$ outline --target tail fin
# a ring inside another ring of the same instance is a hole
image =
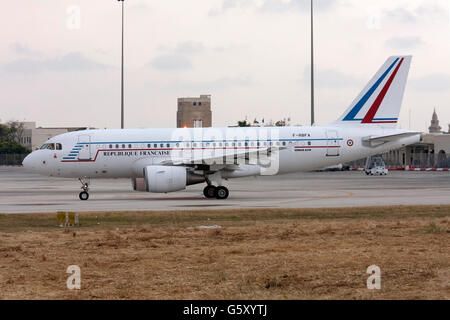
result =
[[[407,79],[412,56],[394,56],[388,58],[368,84],[356,98],[344,113],[334,124],[345,125],[369,125],[374,124],[385,127],[395,127],[397,124]]]

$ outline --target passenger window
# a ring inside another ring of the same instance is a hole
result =
[[[170,144],[168,142],[166,145],[167,148],[170,148]]]
[[[283,141],[282,144],[284,147],[286,144],[286,142]]]
[[[110,144],[109,147],[111,150],[113,146]]]
[[[62,146],[61,143],[56,143],[56,150],[62,150]]]
[[[117,150],[119,147],[119,145],[117,144],[115,146]]]
[[[130,148],[131,150],[132,146],[131,143],[130,145],[129,143],[128,148]]]
[[[154,148],[157,148],[157,144],[154,144]]]

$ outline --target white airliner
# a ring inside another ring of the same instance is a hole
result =
[[[58,177],[78,178],[82,184],[81,200],[88,200],[90,178],[131,178],[133,190],[162,193],[184,190],[188,185],[206,183],[203,194],[208,198],[227,199],[229,192],[222,182],[232,178],[262,175],[272,175],[312,170],[360,159],[421,141],[420,133],[396,129],[398,119],[412,56],[395,56],[388,59],[340,118],[327,126],[310,126],[242,128],[206,128],[86,130],[62,134],[49,139],[43,146],[26,157],[23,162],[24,167],[40,174]]]

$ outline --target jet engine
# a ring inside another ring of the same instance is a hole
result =
[[[169,166],[148,166],[144,168],[144,176],[145,190],[149,192],[160,193],[164,193],[177,191],[185,189],[187,184],[187,175],[185,167]],[[140,178],[136,178],[136,182],[138,179]],[[136,186],[139,184],[137,182]]]

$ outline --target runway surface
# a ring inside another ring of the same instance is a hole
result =
[[[80,201],[78,197],[81,185],[76,179],[52,178],[26,172],[23,167],[0,167],[0,213],[19,213],[69,211],[136,210],[180,210],[213,208],[278,208],[282,207],[291,208],[343,207],[360,206],[450,204],[450,172],[390,172],[388,176],[367,176],[362,172],[315,172],[301,173],[279,176],[243,178],[225,181],[225,185],[230,189],[230,196],[227,200],[205,199],[202,194],[203,184],[190,186],[184,191],[166,194],[155,194],[132,191],[130,179],[91,180],[89,201]]]

